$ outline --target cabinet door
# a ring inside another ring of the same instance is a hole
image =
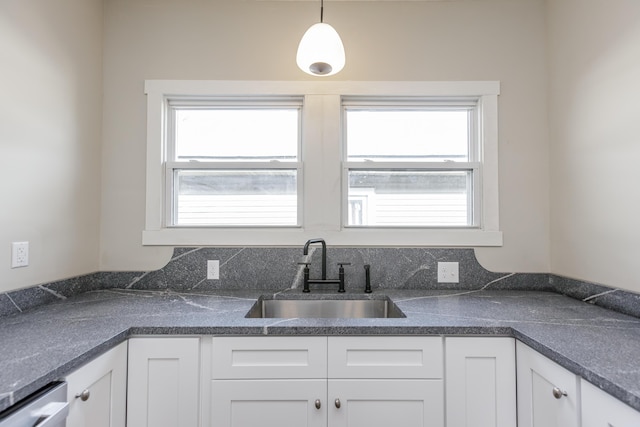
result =
[[[333,427],[386,427],[391,426],[414,427],[444,427],[444,401],[443,380],[337,380],[329,379],[328,384],[329,389],[328,398],[328,426]]]
[[[517,365],[518,427],[579,427],[579,407],[580,397],[578,393],[578,377],[520,342],[517,342]]]
[[[68,388],[69,413],[66,423],[67,427],[124,427],[126,418],[127,351],[127,343],[125,342],[110,350],[66,377]]]
[[[129,376],[127,406],[127,427],[194,427],[198,426],[199,390],[199,338],[134,338],[129,341]]]
[[[612,396],[606,393],[582,379],[581,384],[582,410],[582,427],[636,427],[640,426],[640,413]]]
[[[516,427],[516,387],[515,342],[514,338],[480,337],[454,337],[445,339],[446,357],[446,409],[447,427]]]
[[[326,401],[327,385],[326,380],[313,379],[309,380],[271,380],[212,380],[211,426],[220,427],[240,427],[257,426],[280,427],[326,427]]]

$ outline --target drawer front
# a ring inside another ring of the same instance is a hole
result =
[[[213,379],[267,379],[278,378],[282,379],[309,378],[326,378],[327,370],[326,355],[327,337],[213,337],[212,362],[211,369]]]
[[[368,378],[375,379],[379,378],[438,379],[443,378],[443,339],[439,337],[329,337],[328,341],[329,345],[328,353],[329,357],[328,368],[329,378]]]

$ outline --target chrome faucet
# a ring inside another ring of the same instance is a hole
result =
[[[345,292],[345,282],[344,265],[350,265],[350,263],[346,263],[344,262],[338,263],[339,267],[339,279],[335,280],[326,278],[326,264],[327,260],[326,251],[326,242],[320,238],[315,239],[311,239],[306,242],[303,249],[303,255],[308,255],[309,247],[311,244],[320,243],[322,246],[322,268],[321,279],[310,279],[310,275],[309,268],[310,262],[300,262],[299,264],[304,265],[304,282],[303,293],[310,293],[310,284],[339,284],[338,292],[343,293]]]

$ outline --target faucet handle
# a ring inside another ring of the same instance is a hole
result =
[[[344,293],[345,291],[345,273],[344,266],[347,265],[351,265],[351,263],[347,262],[338,262],[339,268],[339,287],[338,292],[340,293]]]
[[[303,292],[306,293],[310,293],[309,282],[310,271],[309,266],[312,262],[299,262],[296,264],[300,265],[304,265],[303,272]]]
[[[365,293],[372,293],[370,278],[370,265],[365,263],[364,267],[365,271]]]

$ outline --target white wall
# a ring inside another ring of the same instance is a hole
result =
[[[96,271],[99,267],[100,174],[102,52],[102,0],[3,0],[0,5],[0,169],[2,208],[0,212],[0,292]],[[10,269],[11,241],[30,241],[30,267]]]
[[[549,30],[551,162],[551,271],[557,274],[640,292],[640,140],[640,2],[633,0],[554,0],[548,2]]]
[[[325,3],[325,21],[331,23],[341,35],[347,52],[347,66],[333,80],[501,80],[502,86],[500,101],[500,211],[505,247],[478,249],[478,256],[485,267],[498,271],[549,272],[549,183],[545,32],[545,6],[543,0],[462,0],[458,1],[371,1],[329,1]],[[146,105],[142,87],[145,79],[313,80],[295,66],[295,54],[300,37],[308,27],[319,19],[319,2],[204,0],[105,0],[103,192],[101,270],[147,270],[161,267],[168,261],[172,248],[142,247],[141,241],[144,219]]]
[[[295,67],[294,54],[301,34],[318,18],[317,2],[205,0],[7,0],[0,3],[0,78],[3,100],[0,104],[0,173],[3,208],[0,213],[0,292],[99,270],[143,270],[161,267],[168,259],[172,248],[144,247],[140,244],[144,218],[145,103],[143,79],[249,79],[295,80],[310,79]],[[327,2],[325,18],[341,32],[347,51],[348,66],[334,80],[500,80],[500,195],[505,247],[478,249],[477,254],[484,266],[495,271],[550,272],[640,291],[636,265],[640,255],[638,217],[640,197],[638,94],[640,90],[640,2],[628,0],[462,0],[458,1]],[[27,240],[31,242],[31,267],[10,270],[10,241]],[[101,87],[106,91],[103,105]]]

